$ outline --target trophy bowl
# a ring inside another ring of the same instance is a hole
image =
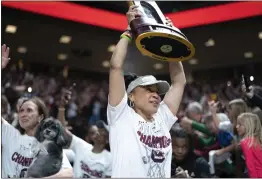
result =
[[[173,61],[177,62],[191,59],[195,53],[195,49],[191,42],[187,38],[179,29],[173,26],[168,26],[166,18],[161,11],[155,1],[128,1],[128,6],[134,5],[138,5],[138,10],[142,13],[141,17],[136,18],[129,23],[132,33],[134,36],[136,46],[142,54],[158,60],[171,62]]]

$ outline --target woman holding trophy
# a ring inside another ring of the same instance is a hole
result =
[[[141,76],[129,76],[130,83],[125,80],[123,73],[123,65],[127,54],[128,46],[134,37],[130,29],[122,34],[110,61],[109,90],[109,100],[107,110],[107,116],[110,129],[110,146],[113,158],[112,169],[112,178],[116,177],[131,177],[171,178],[171,164],[172,152],[171,137],[169,131],[177,119],[176,115],[182,98],[186,81],[183,67],[181,62],[169,62],[169,68],[170,72],[171,84],[165,81],[157,80],[153,75]],[[127,13],[128,23],[142,15],[137,6],[132,5]],[[165,95],[162,101],[159,95]]]

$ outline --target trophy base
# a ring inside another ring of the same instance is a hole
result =
[[[139,20],[135,20],[131,25],[135,31],[136,40],[135,41],[136,45],[139,50],[143,55],[151,57],[151,58],[163,61],[176,62],[188,60],[193,57],[195,53],[195,49],[193,45],[188,41],[186,37],[179,29],[173,28],[159,24],[139,23],[140,24],[134,22]],[[141,18],[139,21],[141,22]]]

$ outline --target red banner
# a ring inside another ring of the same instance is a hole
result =
[[[88,24],[105,28],[122,31],[126,29],[127,23],[126,16],[122,14],[99,9],[67,2],[24,2],[2,1],[2,6],[8,7],[30,12],[62,19],[67,20],[74,21],[80,23]],[[218,5],[209,7],[190,10],[166,14],[165,15],[171,19],[176,27],[181,28],[186,28],[216,23],[233,20],[241,19],[256,16],[262,15],[262,2],[235,2],[222,5]]]

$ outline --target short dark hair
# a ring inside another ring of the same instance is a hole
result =
[[[34,97],[26,99],[27,100],[24,100],[20,107],[21,108],[24,103],[28,101],[31,101],[32,102],[37,106],[39,115],[43,115],[43,119],[47,118],[48,116],[47,108],[43,100],[38,97],[34,96]],[[25,129],[24,129],[20,126],[19,121],[16,126],[16,127],[20,132],[21,134],[25,134]]]
[[[189,133],[187,133],[185,129],[181,127],[179,123],[177,123],[173,125],[170,131],[171,137],[174,138],[182,138],[188,140],[189,146],[189,151],[192,151],[193,150],[192,137]]]
[[[139,77],[139,76],[134,73],[128,73],[124,74],[125,88],[127,89],[130,83]]]

